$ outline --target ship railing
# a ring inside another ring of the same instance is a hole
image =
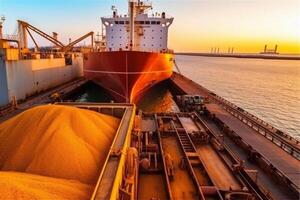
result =
[[[147,51],[143,50],[145,51],[137,50],[132,50],[134,51],[145,52],[156,53],[160,53],[173,54],[174,52],[174,50],[170,49],[164,49],[162,50],[157,50]],[[126,51],[130,51],[129,49],[125,49],[121,48],[117,50],[112,50],[106,49],[102,51],[104,52],[113,52]]]
[[[116,19],[129,20],[129,16],[125,14],[123,15],[116,15],[115,17],[112,15],[108,15],[101,17],[104,19]],[[149,14],[148,12],[148,19],[146,20],[153,20],[151,19],[156,20],[163,19],[160,13],[154,14]],[[172,15],[166,14],[165,15],[165,19],[170,19],[175,18]]]
[[[258,123],[265,127],[267,129],[273,132],[274,133],[281,135],[292,141],[297,144],[299,144],[300,142],[300,141],[285,133],[272,126],[272,125],[268,123],[254,115],[243,109],[237,106],[231,102],[225,99],[224,98],[217,95],[214,97],[216,97],[227,104],[238,110],[247,116],[248,116],[254,120]]]
[[[219,126],[228,128],[224,131],[229,137],[234,138],[235,143],[247,150],[252,152],[252,154],[255,154],[256,160],[256,161],[259,165],[264,171],[271,172],[275,179],[281,181],[279,182],[283,183],[287,184],[290,189],[295,193],[299,193],[300,189],[297,184],[296,184],[291,180],[288,175],[273,165],[271,161],[267,158],[258,152],[248,143],[244,140],[234,131],[229,128],[221,119],[216,116],[214,116],[214,120],[216,121]]]
[[[225,99],[215,94],[213,94],[214,99],[228,112],[256,131],[262,135],[270,141],[294,157],[298,160],[300,160],[300,156],[299,141],[296,139],[280,131],[269,124],[258,118],[232,103]]]
[[[225,99],[224,98],[217,95],[216,96],[217,98],[229,105],[241,111],[246,115],[252,118],[259,123],[263,124],[261,125],[267,126],[265,127],[271,130],[274,130],[278,131],[277,129],[270,124],[266,122],[252,114],[245,110],[237,106],[231,102]],[[296,143],[298,143],[300,142],[290,136],[282,132],[280,133],[285,136],[286,137],[287,137],[292,140],[295,140]]]
[[[207,89],[201,86],[198,86],[203,90],[218,104],[224,109],[235,117],[237,118],[254,130],[258,133],[260,134],[292,156],[298,160],[300,160],[300,143],[297,139],[292,137],[285,133],[275,128],[269,124],[260,119],[259,121],[258,121],[254,119],[258,119],[258,117],[253,118],[254,115],[244,111],[243,109],[239,107],[225,99],[219,96]]]
[[[0,35],[0,39],[10,40],[14,41],[18,41],[18,35],[15,35],[5,34],[1,36]]]
[[[220,142],[220,137],[213,131],[207,125],[201,118],[199,114],[196,112],[195,112],[191,115],[194,115],[193,119],[194,119],[200,123],[211,136],[221,143],[224,148],[225,151],[224,152],[229,156],[230,160],[237,164],[242,163],[242,160],[235,155],[229,147],[229,146],[221,141]],[[275,200],[275,199],[270,193],[270,191],[261,184],[260,179],[258,176],[256,181],[251,179],[248,173],[243,173],[241,174],[247,181],[248,182],[253,182],[253,180],[255,184],[248,185],[250,187],[256,192],[262,192],[261,194],[257,193],[257,195],[262,196],[270,200]],[[225,164],[227,162],[221,155],[221,157]],[[244,167],[242,171],[246,172],[246,169],[245,171]],[[252,187],[255,185],[259,188]],[[247,145],[249,144],[244,143]]]
[[[24,53],[21,55],[21,59],[26,59],[24,60],[31,59],[42,59],[59,58],[64,58],[64,55],[62,53],[56,52],[30,52],[28,53]]]

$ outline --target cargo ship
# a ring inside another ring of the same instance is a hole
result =
[[[105,37],[103,37],[105,48],[97,48],[96,51],[84,54],[84,73],[87,78],[98,84],[110,92],[117,102],[137,102],[139,98],[147,90],[156,84],[170,77],[173,71],[174,57],[173,51],[168,48],[168,30],[173,21],[173,17],[167,17],[165,12],[162,13],[148,14],[149,10],[152,9],[152,3],[148,1],[138,1],[130,0],[128,3],[128,14],[124,15],[119,15],[117,10],[113,5],[112,9],[113,13],[112,17],[101,17],[102,23],[105,28]]]

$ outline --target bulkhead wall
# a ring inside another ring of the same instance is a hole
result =
[[[9,103],[8,90],[7,78],[6,74],[6,70],[5,63],[4,61],[0,59],[0,107],[5,105]]]
[[[82,70],[83,61],[81,56],[76,56],[78,57],[73,57],[71,65],[65,65],[65,58],[39,59],[11,61],[6,61],[6,70],[8,86],[8,97],[11,102],[12,99],[14,95],[17,100],[22,100],[28,97],[46,90],[67,82],[83,75]]]

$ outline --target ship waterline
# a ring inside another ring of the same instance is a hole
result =
[[[173,63],[174,55],[171,53],[143,52],[137,51],[113,51],[111,52],[97,52],[89,53],[84,55],[84,73],[86,77],[108,90],[118,102],[137,102],[144,92],[159,82],[169,78],[172,74],[173,70]]]

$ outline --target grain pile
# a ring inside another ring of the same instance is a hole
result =
[[[119,119],[109,116],[90,111],[72,107],[53,105],[39,106],[29,110],[1,124],[0,125],[0,171],[0,196],[4,193],[3,188],[15,187],[16,190],[35,183],[41,186],[41,193],[45,193],[45,200],[47,197],[47,192],[43,191],[44,184],[42,184],[44,175],[46,183],[51,176],[53,184],[56,182],[55,178],[62,183],[57,185],[63,187],[54,189],[57,190],[63,189],[64,181],[70,181],[69,185],[74,191],[84,189],[84,191],[91,191],[88,188],[95,184],[111,144],[119,123]],[[26,174],[10,172],[3,172],[6,171],[24,172]],[[33,191],[34,195],[36,190],[32,190],[29,188],[23,191]],[[10,181],[4,186],[6,179]],[[42,175],[37,178],[36,175]],[[41,194],[37,193],[37,196]]]
[[[0,172],[0,200],[63,200],[88,200],[91,195],[93,191],[93,187],[91,185],[80,183],[82,182],[63,179],[54,178],[43,176],[24,173],[16,172]]]

